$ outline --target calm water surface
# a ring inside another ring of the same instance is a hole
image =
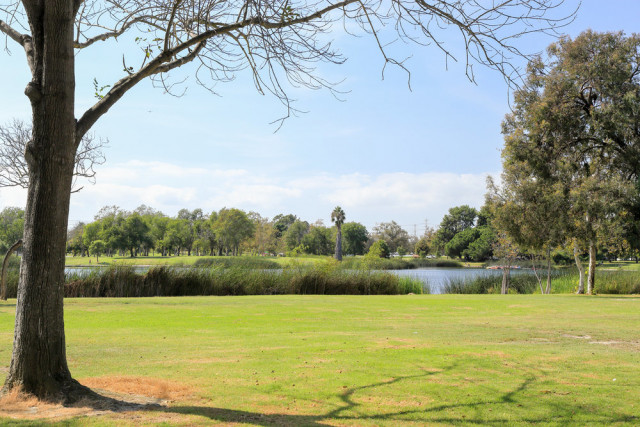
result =
[[[476,268],[423,268],[425,269],[402,270],[391,270],[394,274],[416,278],[422,281],[429,286],[432,294],[437,294],[442,293],[442,289],[449,279],[472,279],[478,276],[502,276],[502,270],[491,270]],[[520,274],[531,271],[527,270],[515,270],[511,269],[511,274]]]

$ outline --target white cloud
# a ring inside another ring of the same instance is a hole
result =
[[[422,228],[425,218],[434,227],[450,207],[465,204],[478,207],[483,205],[486,174],[424,173],[386,173],[375,176],[360,174],[333,175],[325,173],[288,179],[263,176],[239,169],[215,169],[184,167],[169,163],[132,161],[101,168],[98,172],[98,184],[86,185],[82,191],[72,196],[70,222],[91,220],[94,214],[104,205],[117,205],[130,211],[143,203],[174,216],[180,208],[194,209],[199,207],[208,212],[225,207],[235,207],[258,212],[270,218],[279,213],[293,213],[306,220],[324,219],[328,224],[331,210],[338,204],[345,209],[348,221],[358,221],[370,227],[379,222],[394,220],[405,226],[415,224]],[[0,189],[0,203],[4,206],[15,205],[23,207],[26,191],[19,189]]]

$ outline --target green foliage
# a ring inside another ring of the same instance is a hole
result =
[[[286,244],[287,249],[292,250],[300,245],[305,234],[309,233],[309,226],[308,222],[304,221],[297,220],[289,226],[286,233],[284,237]]]
[[[398,251],[398,248],[402,247],[407,248],[409,245],[409,233],[394,221],[389,222],[384,222],[377,225],[373,228],[372,237],[376,240],[384,240],[389,249],[389,253],[393,253]]]
[[[481,226],[476,228],[479,230],[479,234],[477,238],[469,244],[467,248],[463,252],[464,257],[473,261],[484,261],[490,258],[493,253],[493,248],[496,238],[495,232],[491,226]]]
[[[295,215],[291,214],[286,215],[282,214],[277,214],[273,219],[272,224],[273,222],[273,227],[276,231],[276,238],[282,237],[288,229],[290,225],[291,225],[299,219]]]
[[[366,244],[369,238],[369,234],[365,226],[356,222],[349,222],[342,225],[343,249],[344,253],[350,255],[364,255]]]
[[[463,258],[463,253],[473,241],[475,241],[480,235],[480,231],[475,228],[468,228],[456,234],[450,241],[446,243],[445,248],[445,254],[450,257]]]
[[[378,240],[370,247],[368,252],[366,256],[373,258],[389,258],[390,254],[390,249],[385,240]]]
[[[445,259],[437,259],[415,258],[410,259],[392,258],[366,257],[350,257],[343,260],[342,267],[346,269],[363,269],[386,270],[403,270],[421,268],[431,268],[435,267],[452,268],[461,268],[462,264],[458,261]]]
[[[240,244],[253,236],[255,231],[255,225],[244,211],[234,208],[223,208],[218,214],[217,219],[212,227],[222,246],[228,254],[230,252],[235,255],[239,255]]]
[[[476,210],[466,205],[450,208],[448,214],[444,216],[435,235],[434,245],[438,250],[445,251],[445,245],[457,234],[465,230],[474,226],[476,218],[478,214]]]
[[[477,261],[483,261],[489,258],[492,254],[492,248],[496,238],[494,231],[490,226],[480,226],[482,227],[468,228],[456,234],[445,246],[445,252],[447,256],[462,258],[466,260]]]
[[[418,254],[420,257],[424,258],[428,254],[429,254],[431,247],[430,249],[429,240],[425,237],[423,237],[419,239],[414,248],[414,253]]]
[[[0,252],[5,254],[13,244],[23,237],[24,219],[24,210],[16,207],[5,207],[0,213]]]
[[[554,264],[559,265],[573,265],[575,261],[574,260],[573,254],[571,254],[565,250],[556,250],[551,253],[551,257]]]
[[[89,253],[96,256],[96,260],[98,260],[98,257],[104,253],[107,247],[106,243],[102,240],[96,240],[91,243],[91,244],[88,249]]]
[[[637,74],[640,62],[640,37],[636,35],[626,36],[622,33],[599,33],[587,30],[574,39],[565,36],[549,47],[547,61],[541,58],[531,61],[528,67],[526,83],[514,93],[514,109],[504,120],[505,147],[503,151],[503,189],[491,192],[492,204],[496,205],[496,227],[509,235],[513,242],[532,251],[545,252],[568,241],[584,249],[594,243],[604,246],[609,253],[627,253],[640,242],[636,237],[639,214],[637,177],[640,170],[640,137],[636,125],[640,117],[640,81]]]
[[[329,228],[323,226],[315,225],[309,228],[309,232],[303,236],[300,247],[304,247],[304,252],[307,253],[317,255],[328,255],[333,254],[335,245],[333,237],[333,231]]]

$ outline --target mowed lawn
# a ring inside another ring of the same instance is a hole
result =
[[[498,424],[640,424],[640,297],[627,297],[555,295],[410,295],[402,296],[266,296],[115,299],[66,299],[67,353],[71,371],[78,380],[93,387],[163,398],[167,406],[148,410],[70,419],[71,425],[154,424],[164,422],[171,424],[323,425]],[[0,303],[0,355],[3,379],[10,359],[15,300]]]

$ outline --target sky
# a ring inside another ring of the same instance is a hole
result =
[[[410,89],[407,72],[388,66],[383,74],[383,60],[371,37],[353,37],[338,32],[333,43],[348,60],[340,66],[320,66],[319,75],[337,84],[338,98],[326,90],[291,89],[290,93],[302,113],[286,120],[280,129],[274,122],[287,112],[274,96],[258,94],[248,74],[241,74],[233,82],[217,84],[214,94],[196,84],[191,67],[176,74],[175,82],[187,78],[177,89],[182,96],[170,96],[147,81],[138,85],[97,122],[92,131],[99,138],[108,139],[105,164],[97,168],[96,185],[88,184],[71,198],[70,227],[80,221],[90,222],[101,207],[112,204],[131,211],[143,203],[173,217],[181,208],[200,208],[207,212],[233,207],[260,213],[265,218],[288,212],[312,223],[319,219],[329,226],[331,210],[338,205],[344,209],[347,221],[358,221],[371,230],[377,223],[395,221],[411,233],[422,234],[427,224],[436,228],[449,208],[465,204],[478,208],[483,205],[487,175],[498,177],[501,170],[500,152],[503,142],[499,126],[509,110],[510,93],[506,83],[497,72],[477,66],[475,84],[467,80],[463,63],[449,60],[434,46],[416,49],[396,43],[390,47],[411,71]],[[95,102],[93,80],[102,85],[111,84],[122,76],[122,55],[134,59],[136,53],[122,43],[81,51],[76,58],[76,117]],[[561,31],[574,38],[583,30],[640,32],[640,2],[636,0],[583,0],[575,20]],[[9,53],[0,51],[0,125],[15,118],[30,121],[30,107],[23,92],[30,76],[22,51],[8,40]],[[0,187],[0,209],[9,206],[25,206],[26,190]],[[538,36],[517,42],[528,52],[542,52],[554,38]],[[460,42],[447,33],[441,35],[451,49],[459,49]],[[578,5],[578,1],[566,0],[566,11]]]

